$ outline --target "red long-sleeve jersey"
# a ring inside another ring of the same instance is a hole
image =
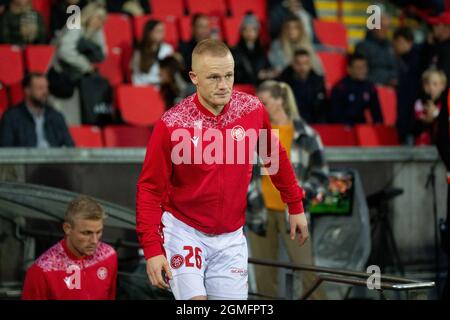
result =
[[[247,203],[247,192],[252,173],[252,158],[257,146],[246,135],[252,130],[258,132],[262,129],[271,130],[269,118],[266,110],[258,98],[244,93],[233,91],[230,101],[217,116],[200,104],[197,94],[188,97],[164,113],[160,120],[156,123],[148,146],[142,170],[137,184],[136,205],[136,215],[137,233],[146,259],[164,253],[163,245],[163,235],[161,231],[161,219],[163,211],[169,211],[179,220],[200,231],[209,234],[218,234],[232,232],[243,226],[245,219],[245,211]],[[272,158],[277,151],[279,170],[271,176],[271,180],[280,192],[282,199],[287,205],[290,215],[303,213],[302,200],[304,196],[303,190],[298,184],[291,164],[283,147],[272,148],[271,139],[265,139],[268,148],[267,157]],[[238,140],[242,140],[243,132],[249,147],[245,147],[245,162],[239,162]],[[211,154],[216,160],[211,162],[204,154]],[[202,162],[195,157],[203,154]],[[218,152],[222,146],[224,152]],[[180,157],[186,160],[180,162]]]
[[[108,245],[103,243],[99,243],[94,254],[83,258],[79,258],[72,254],[67,247],[65,238],[63,239],[40,256],[28,270],[25,278],[22,296],[22,300],[114,300],[116,293],[117,265],[117,255],[114,249]]]

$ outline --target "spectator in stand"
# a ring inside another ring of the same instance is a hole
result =
[[[311,57],[308,51],[301,49],[294,52],[294,58],[291,65],[286,68],[279,77],[278,80],[289,84],[293,91],[300,116],[308,123],[318,123],[325,122],[328,114],[325,85],[323,76],[318,75],[312,68],[312,64]]]
[[[396,86],[398,81],[397,76],[397,71],[396,58],[391,43],[388,38],[388,33],[392,19],[386,13],[382,13],[381,18],[381,25],[379,29],[368,30],[365,39],[356,45],[355,52],[360,54],[366,57],[368,64],[368,79],[377,84]]]
[[[397,99],[397,116],[396,125],[399,137],[402,144],[413,145],[414,141],[412,129],[414,122],[414,104],[420,91],[420,81],[422,65],[421,52],[422,54],[422,46],[414,44],[414,36],[412,30],[407,27],[400,27],[394,32],[393,39],[393,47],[397,58],[398,72],[398,86],[396,87]]]
[[[60,147],[64,146],[73,148],[74,144],[66,124],[63,116],[49,105],[47,100],[48,94],[48,83],[45,75],[37,73],[32,73],[24,77],[23,84],[25,98],[24,102],[15,107],[11,107],[4,113],[0,123],[0,147],[35,147],[39,148]]]
[[[240,39],[236,47],[232,50],[235,60],[236,65],[235,70],[235,82],[241,84],[251,84],[256,86],[263,81],[274,77],[275,75],[271,68],[264,49],[261,44],[260,39],[260,24],[256,16],[249,14],[243,18],[240,28]]]
[[[180,42],[179,50],[183,58],[187,71],[191,70],[192,52],[197,43],[203,40],[210,38],[212,35],[212,30],[210,25],[210,21],[208,16],[203,14],[195,14],[192,20],[192,39],[188,42]],[[185,76],[188,77],[187,73]]]
[[[51,11],[50,22],[50,34],[51,38],[57,37],[59,33],[65,26],[68,18],[70,14],[67,13],[67,8],[72,5],[76,5],[82,8],[86,5],[86,0],[64,0],[62,1],[57,1],[53,6]]]
[[[173,106],[179,102],[184,98],[190,94],[195,93],[195,87],[191,86],[183,79],[183,75],[185,71],[182,65],[175,57],[169,56],[160,61],[159,65],[160,79],[160,91],[165,103],[167,109]]]
[[[269,11],[269,31],[272,39],[277,38],[282,28],[283,22],[286,19],[291,16],[295,16],[299,18],[302,22],[305,30],[309,38],[315,42],[317,42],[314,32],[312,20],[317,17],[316,12],[315,14],[314,4],[308,3],[312,1],[288,0],[283,0],[274,5]],[[308,9],[308,8],[313,11],[312,13]]]
[[[53,89],[56,84],[50,80],[50,85],[52,105],[59,111],[63,113],[67,122],[71,125],[79,125],[81,122],[81,107],[80,92],[78,85],[81,79],[96,72],[96,67],[90,56],[95,55],[97,60],[106,57],[107,49],[103,31],[103,27],[107,17],[107,13],[103,6],[95,2],[91,2],[82,9],[81,14],[81,29],[69,29],[65,26],[57,41],[57,46],[56,53],[52,62],[52,67],[58,74],[62,74],[70,78],[70,82],[74,87],[73,93],[68,97],[59,97]],[[88,47],[90,54],[82,52],[81,43]]]
[[[450,12],[443,12],[440,16],[430,19],[430,23],[433,27],[432,31],[434,36],[433,43],[431,47],[431,59],[430,64],[435,66],[440,69],[443,70],[446,75],[447,79],[450,79]]]
[[[0,17],[0,42],[17,45],[40,44],[46,43],[47,37],[44,22],[42,16],[36,11],[32,9],[31,0],[11,0],[7,9]]]
[[[149,6],[149,0],[115,0],[113,1],[105,1],[107,10],[110,13],[122,13],[127,14],[131,16],[139,16],[150,13]]]
[[[372,122],[377,123],[383,123],[383,118],[379,102],[377,91],[375,86],[371,81],[367,79],[368,67],[367,61],[364,56],[356,53],[349,57],[348,62],[348,75],[338,82],[333,88],[331,94],[331,100],[330,121],[334,123],[340,123],[352,126],[359,123],[364,123],[368,122],[365,116],[365,110],[369,109],[371,113]]]
[[[442,108],[443,103],[442,94],[444,93],[447,86],[447,78],[444,72],[441,70],[431,67],[424,72],[422,76],[423,94],[416,102],[414,107],[415,117],[414,133],[416,138],[416,145],[429,145],[433,143],[432,138],[435,134],[436,128],[436,120]]]
[[[323,69],[320,60],[316,54],[310,39],[305,32],[302,22],[297,17],[291,16],[283,24],[282,30],[279,38],[272,42],[269,52],[269,60],[271,64],[279,73],[291,63],[293,58],[294,52],[299,49],[304,49],[308,51],[311,57],[314,71],[319,75],[323,75]]]
[[[145,25],[141,42],[138,50],[135,52],[132,63],[132,83],[136,85],[154,85],[159,86],[160,82],[159,67],[159,61],[173,54],[174,52],[173,47],[163,41],[165,34],[164,24],[158,20],[150,20]]]

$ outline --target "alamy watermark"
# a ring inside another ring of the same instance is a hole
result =
[[[66,22],[66,25],[69,30],[73,30],[77,29],[77,30],[81,29],[81,10],[79,6],[75,5],[71,5],[67,8],[66,12],[67,14],[71,14],[68,18]]]
[[[377,265],[370,265],[369,267],[368,265],[366,272],[371,275],[367,278],[366,284],[368,289],[371,290],[380,290],[381,288],[381,271],[379,266]]]

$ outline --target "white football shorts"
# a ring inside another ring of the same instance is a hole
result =
[[[177,300],[187,300],[197,296],[206,296],[211,300],[245,300],[248,296],[248,251],[246,239],[242,227],[233,232],[216,235],[209,235],[199,231],[177,219],[170,213],[166,211],[162,217],[164,240],[164,246],[173,277],[169,282],[172,292]]]

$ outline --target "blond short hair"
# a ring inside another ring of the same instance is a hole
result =
[[[94,1],[86,5],[81,11],[81,26],[86,27],[88,23],[91,18],[98,15],[102,16],[106,18],[107,16],[107,12],[104,6],[101,2]]]
[[[106,212],[99,203],[89,196],[81,195],[72,200],[69,204],[66,211],[64,221],[72,225],[73,226],[76,218],[79,218],[89,220],[103,220],[107,218]]]
[[[227,45],[223,42],[219,40],[213,39],[206,39],[201,41],[195,46],[195,47],[192,53],[192,59],[194,59],[194,56],[204,55],[205,54],[209,54],[216,57],[221,57],[225,56],[230,53],[230,50]]]
[[[440,77],[444,87],[447,85],[447,79],[446,75],[442,70],[438,69],[435,67],[431,67],[429,68],[423,72],[422,77],[422,83],[424,84],[428,82],[433,75],[436,75]]]

